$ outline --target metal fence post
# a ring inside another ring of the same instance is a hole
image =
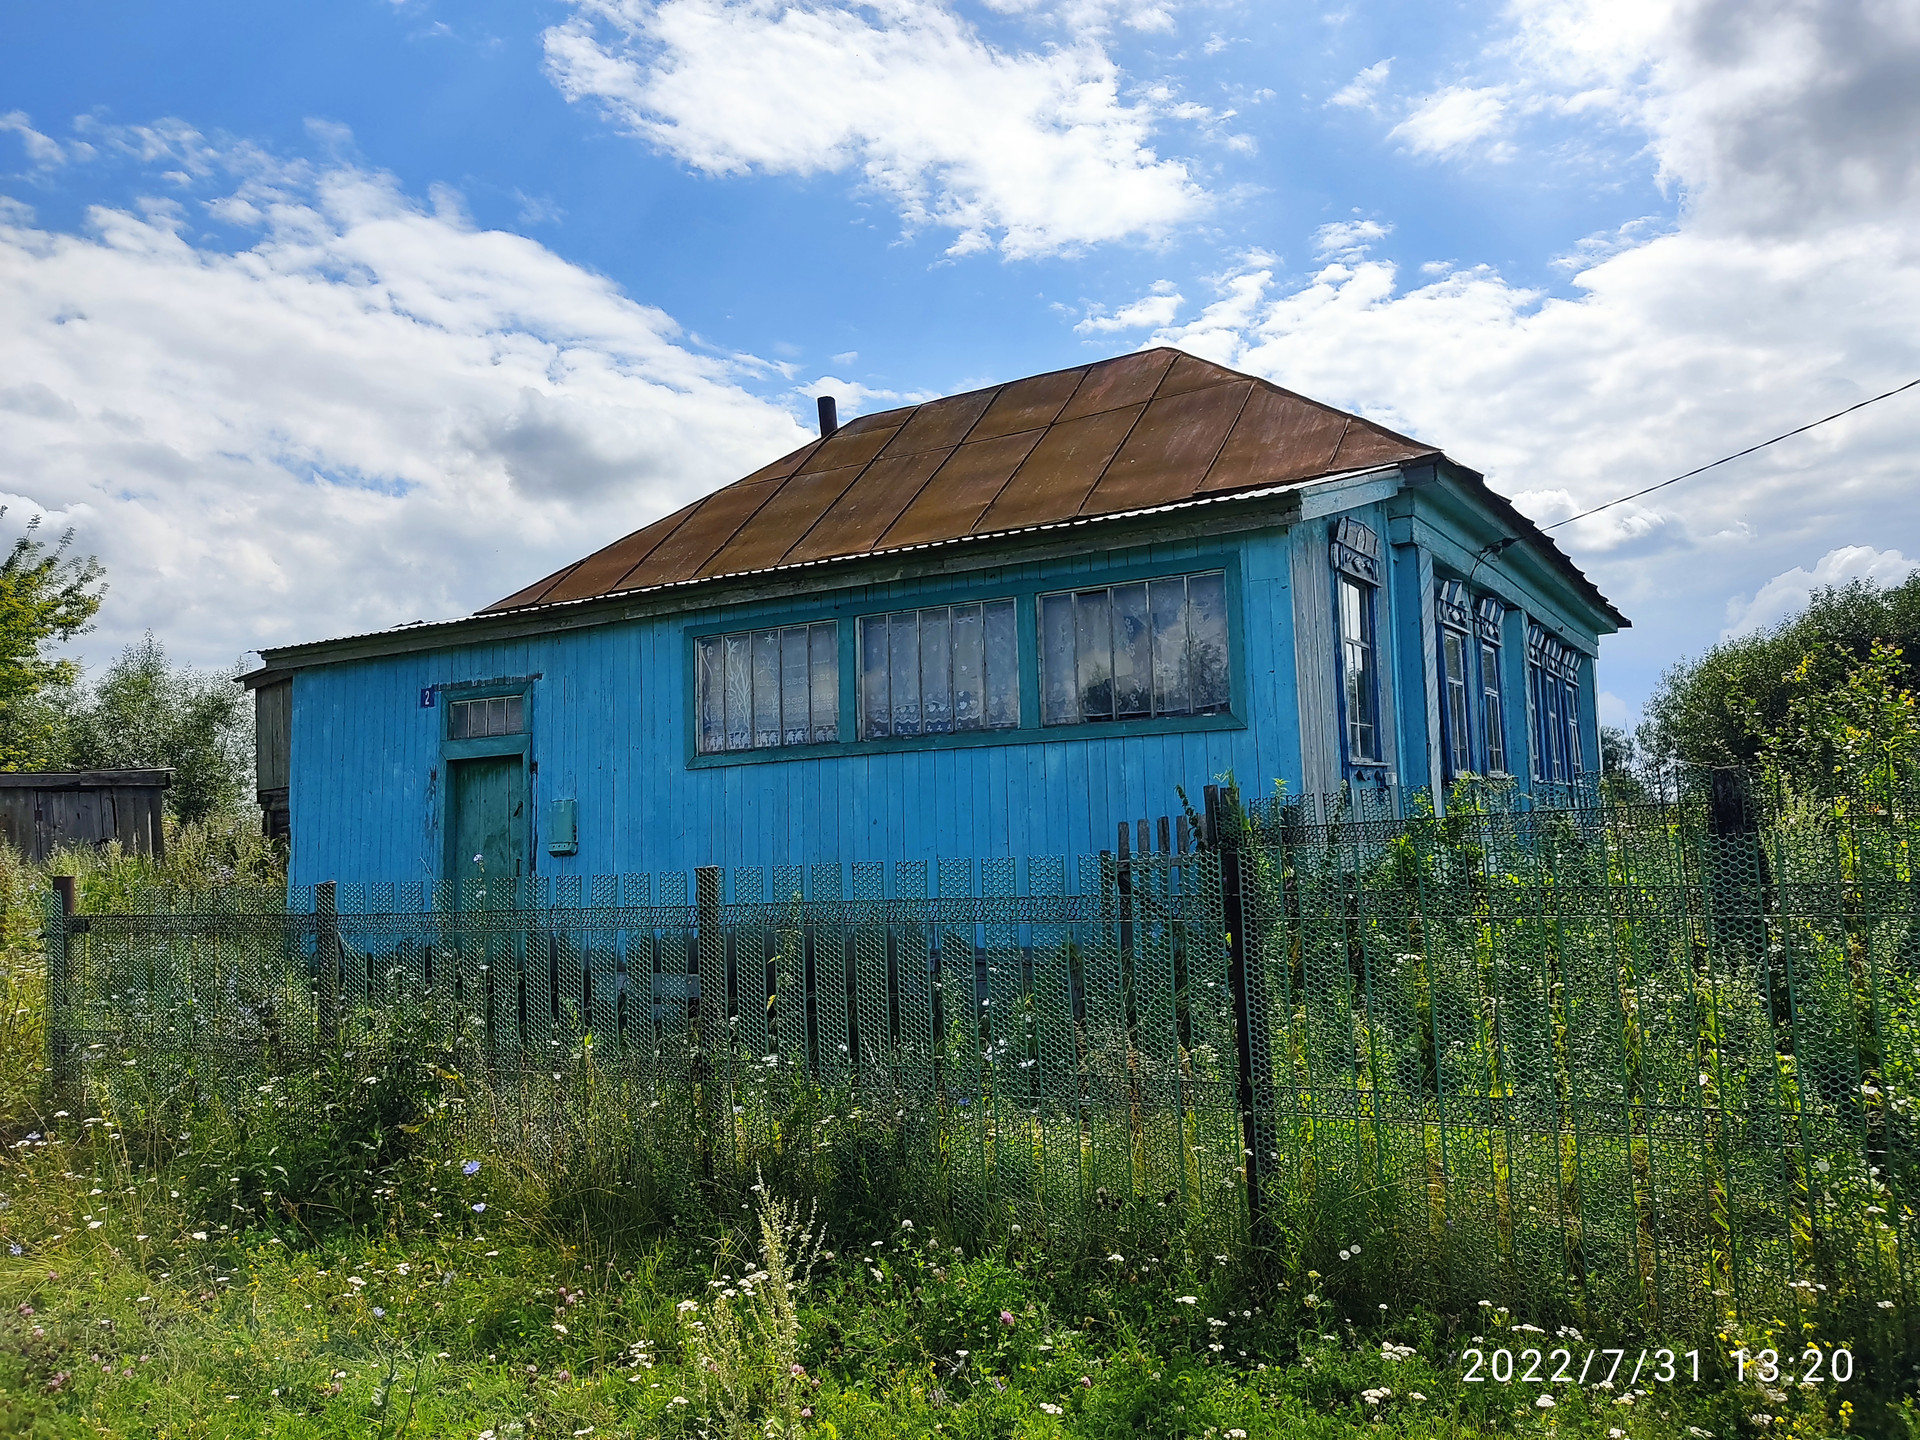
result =
[[[54,896],[48,907],[45,944],[47,967],[48,1025],[48,1055],[50,1072],[55,1094],[63,1097],[73,1085],[75,1044],[72,1032],[71,919],[76,909],[75,879],[72,875],[53,876]]]
[[[314,910],[317,945],[316,964],[316,1014],[319,1037],[325,1045],[337,1043],[339,1030],[340,951],[335,881],[316,884]]]
[[[731,1127],[725,1112],[730,1102],[716,1057],[728,1041],[725,1022],[727,1002],[726,967],[727,938],[722,927],[723,884],[719,866],[695,868],[695,912],[699,1001],[695,1035],[696,1056],[689,1076],[696,1086],[705,1088],[705,1121],[697,1138],[703,1180],[711,1184],[714,1179],[714,1148],[716,1140]]]

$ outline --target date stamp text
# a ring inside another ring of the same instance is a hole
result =
[[[1462,1384],[1574,1386],[1629,1390],[1642,1386],[1696,1383],[1715,1368],[1716,1356],[1697,1349],[1678,1350],[1667,1347],[1518,1348],[1473,1346],[1461,1350],[1456,1357]],[[1854,1356],[1845,1346],[1825,1349],[1809,1345],[1796,1354],[1767,1349],[1730,1351],[1726,1361],[1736,1383],[1803,1385],[1844,1384],[1854,1378]]]

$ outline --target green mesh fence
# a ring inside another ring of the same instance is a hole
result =
[[[92,1107],[136,1108],[170,1092],[233,1098],[404,1013],[474,1084],[462,1120],[481,1142],[536,1151],[597,1122],[642,1135],[685,1186],[738,1190],[764,1169],[986,1242],[1013,1228],[1092,1245],[1124,1224],[1179,1224],[1348,1315],[1379,1296],[1465,1314],[1484,1300],[1591,1334],[1689,1335],[1810,1320],[1884,1355],[1911,1351],[1920,1014],[1913,796],[1767,807],[1706,791],[1666,803],[1509,809],[1462,792],[1441,819],[1418,796],[1327,805],[1255,803],[1213,792],[1206,817],[1128,830],[1105,855],[746,869],[437,887],[345,884],[292,895],[155,896],[139,913],[48,917],[55,1077]]]

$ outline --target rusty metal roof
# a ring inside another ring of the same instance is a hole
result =
[[[1435,448],[1252,377],[1168,348],[1158,348],[865,417],[487,607],[483,614],[559,604],[797,564],[841,559],[1286,485],[1437,455]]]

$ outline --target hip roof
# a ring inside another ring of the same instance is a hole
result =
[[[854,419],[836,431],[487,607],[482,614],[522,610],[794,565],[848,558],[1274,487],[1439,455],[1436,448],[1250,376],[1169,348],[1158,348]]]

